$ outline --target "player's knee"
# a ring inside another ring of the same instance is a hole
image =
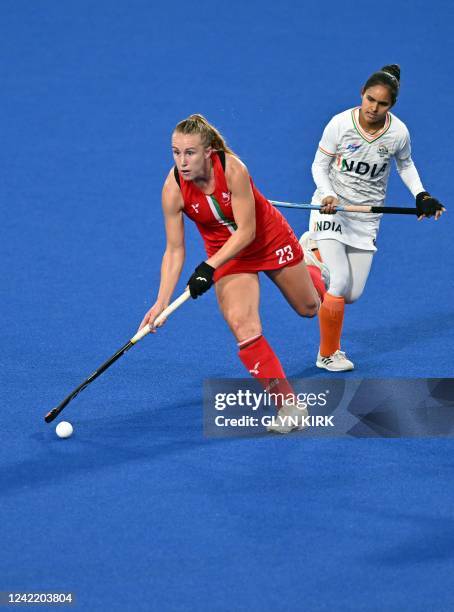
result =
[[[361,296],[363,292],[363,288],[359,289],[361,290],[351,291],[347,292],[345,296],[344,295],[345,303],[347,304],[351,304],[357,301]]]
[[[261,333],[261,328],[260,323],[244,313],[232,312],[223,314],[225,317],[232,331],[237,338],[248,338],[257,335]]]
[[[310,303],[307,307],[307,313],[306,317],[311,318],[315,317],[317,315],[320,308],[320,300],[316,300],[316,301]]]
[[[336,296],[343,297],[346,299],[350,292],[351,293],[350,289],[351,283],[350,279],[348,275],[337,275],[331,277],[330,282],[329,293]]]
[[[320,303],[317,299],[313,301],[310,301],[298,307],[297,312],[300,316],[307,318],[312,318],[316,316],[320,307]]]

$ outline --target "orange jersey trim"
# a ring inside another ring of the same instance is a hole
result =
[[[325,150],[319,145],[319,147],[318,147],[321,152],[330,157],[335,157],[336,155],[336,153],[331,153]]]
[[[387,132],[391,125],[391,117],[390,113],[387,113],[384,125],[380,131],[375,134],[369,134],[363,130],[359,122],[359,116],[360,106],[352,110],[352,119],[354,127],[357,132],[366,142],[371,143],[377,140]]]

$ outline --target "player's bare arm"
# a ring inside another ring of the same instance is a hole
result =
[[[161,280],[157,298],[155,303],[146,314],[141,323],[139,329],[153,322],[156,317],[167,307],[180,276],[184,262],[185,254],[183,210],[183,202],[180,190],[175,180],[172,168],[167,177],[162,190],[162,208],[164,217],[166,236],[166,249],[163,256],[161,266]],[[157,327],[163,324],[164,320]]]

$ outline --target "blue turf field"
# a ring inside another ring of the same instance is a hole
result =
[[[451,440],[303,440],[298,437],[208,441],[202,434],[201,391],[203,378],[244,376],[233,340],[217,310],[213,292],[182,307],[156,336],[145,340],[79,397],[64,414],[77,428],[73,439],[61,442],[41,417],[131,336],[155,295],[164,240],[160,208],[160,188],[171,163],[169,136],[176,122],[194,111],[203,113],[224,132],[233,149],[243,158],[260,190],[270,198],[308,202],[313,189],[309,168],[323,127],[332,115],[358,102],[361,83],[385,62],[402,64],[402,92],[394,112],[410,127],[414,156],[425,186],[450,209],[440,222],[384,218],[371,277],[361,301],[347,309],[344,345],[357,364],[357,377],[453,377],[454,336],[451,184],[453,5],[447,1],[353,5],[307,2],[155,3],[135,0],[42,2],[4,0],[0,5],[1,159],[2,241],[2,306],[0,492],[0,590],[74,590],[81,610],[271,610],[449,611],[453,609],[454,534]],[[297,318],[271,283],[263,278],[262,311],[265,333],[291,376],[323,377],[314,365],[318,338],[317,321]],[[203,257],[202,244],[193,227],[186,223],[188,250],[183,282]],[[387,203],[412,205],[410,195],[393,173]],[[298,235],[306,229],[308,214],[285,213]]]

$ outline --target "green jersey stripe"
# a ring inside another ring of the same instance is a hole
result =
[[[213,195],[206,195],[207,200],[211,210],[213,214],[220,224],[226,227],[232,234],[237,230],[237,226],[234,221],[227,219],[224,214],[219,203]]]

